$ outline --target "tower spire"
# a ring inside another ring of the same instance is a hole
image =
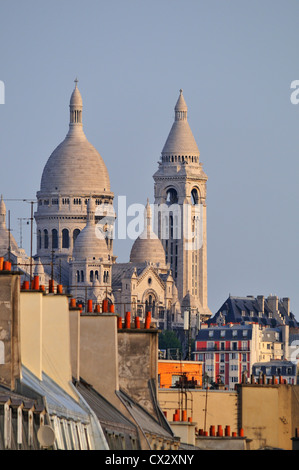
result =
[[[81,94],[78,88],[78,80],[77,77],[74,81],[75,83],[75,87],[72,93],[70,101],[70,125],[78,125],[82,126],[82,113],[83,103],[82,99]]]

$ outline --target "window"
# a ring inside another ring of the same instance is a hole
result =
[[[221,330],[220,335],[221,337],[225,337],[225,330]]]
[[[63,229],[62,232],[62,248],[69,248],[69,231],[67,229]]]
[[[223,362],[221,363],[225,362],[225,355],[224,354],[220,354],[220,362]]]
[[[49,241],[48,235],[48,231],[46,228],[44,231],[44,248],[47,249],[48,249]]]
[[[93,282],[93,277],[94,273],[92,269],[90,272],[90,282]]]
[[[246,329],[243,330],[243,335],[244,337],[248,335],[248,330]]]
[[[213,337],[214,333],[213,330],[210,330],[209,333],[209,337]]]
[[[178,200],[177,191],[174,189],[172,188],[167,191],[166,199],[166,203],[170,205],[178,202]]]
[[[237,350],[238,343],[236,342],[232,342],[232,350]]]
[[[41,249],[42,241],[41,232],[39,229],[38,234],[38,249]]]
[[[57,249],[58,247],[58,233],[56,229],[52,229],[52,249]]]
[[[75,229],[73,232],[73,244],[75,243],[76,239],[80,233],[80,230],[79,229]]]
[[[191,192],[191,201],[192,205],[197,205],[199,203],[199,199],[198,192],[194,187]]]

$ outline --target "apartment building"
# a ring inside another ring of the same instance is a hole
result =
[[[234,389],[236,383],[241,383],[243,372],[248,376],[252,373],[252,365],[259,362],[266,362],[274,359],[281,360],[288,355],[288,325],[275,328],[266,328],[257,323],[239,324],[230,323],[222,326],[213,326],[199,330],[195,342],[195,347],[194,360],[203,362],[203,381],[207,380],[210,382],[223,382],[228,389]]]

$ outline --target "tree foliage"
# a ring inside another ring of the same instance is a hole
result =
[[[181,352],[182,347],[181,343],[177,336],[175,332],[170,330],[164,330],[166,331],[162,331],[159,335],[159,349],[165,350],[173,348],[175,349],[176,348],[180,350]]]

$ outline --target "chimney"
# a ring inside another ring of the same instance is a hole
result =
[[[274,312],[278,312],[278,298],[279,297],[270,295],[267,299],[268,305],[271,311]]]
[[[260,312],[264,313],[264,297],[263,295],[259,295],[258,297],[257,295],[257,300],[260,310]]]
[[[286,310],[288,317],[290,313],[290,299],[286,297],[282,299],[282,303],[284,308],[286,308],[284,309]]]
[[[115,392],[119,390],[119,374],[117,330],[117,315],[108,312],[104,312],[100,315],[80,315],[80,376],[89,383],[102,395],[115,406],[119,407],[119,400]]]

